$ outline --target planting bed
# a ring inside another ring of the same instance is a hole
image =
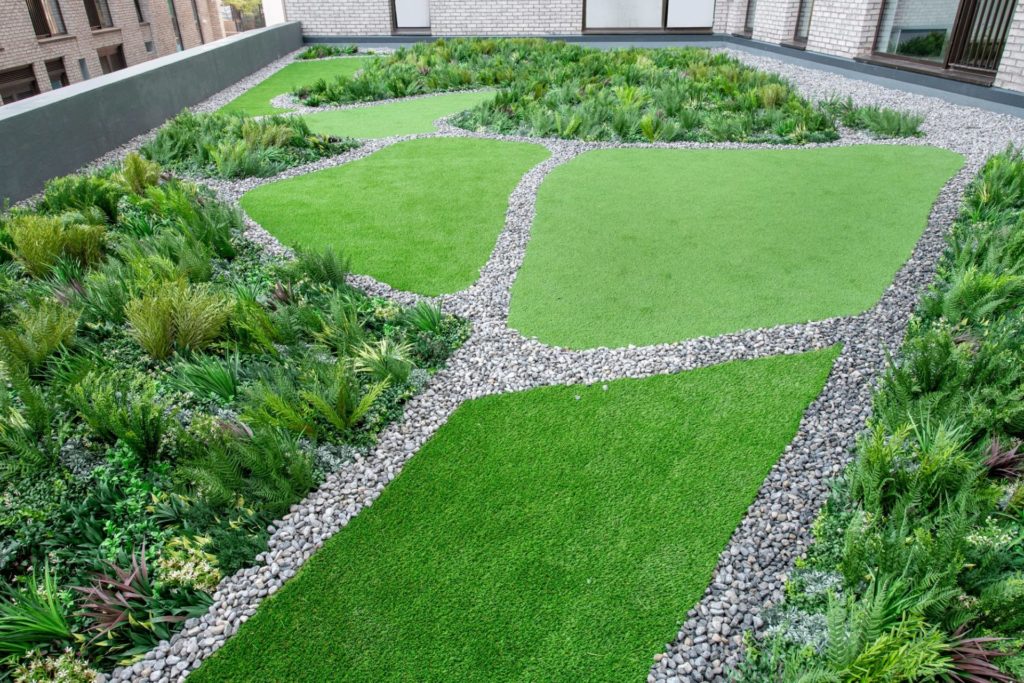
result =
[[[310,85],[321,79],[330,81],[339,76],[351,76],[368,62],[372,58],[356,57],[341,58],[310,61],[297,61],[289,64],[220,108],[221,113],[239,113],[255,116],[269,115],[283,112],[271,105],[271,99],[290,92],[297,88]]]
[[[0,648],[17,675],[90,680],[83,657],[118,680],[412,680],[646,680],[654,682],[797,679],[922,682],[978,671],[1001,683],[1021,677],[1020,588],[1020,353],[1019,213],[1024,205],[1024,161],[1013,151],[996,157],[973,189],[936,283],[876,401],[875,435],[844,483],[832,485],[851,461],[889,353],[898,349],[921,290],[931,281],[965,188],[987,157],[1024,140],[1022,121],[741,53],[661,50],[600,51],[530,40],[440,40],[367,62],[361,75],[297,85],[304,99],[292,121],[179,118],[143,151],[183,172],[204,177],[217,196],[161,177],[139,157],[82,185],[58,185],[40,208],[44,231],[28,231],[5,215],[1,337],[7,388],[0,442],[18,465],[4,471],[3,552],[16,540],[23,556],[3,576],[20,576],[0,604]],[[427,111],[452,112],[456,89],[494,88],[469,111],[426,126]],[[91,530],[32,545],[31,530],[51,534],[65,520]],[[55,618],[27,631],[17,615],[33,611]],[[818,541],[790,584],[786,578],[812,538]],[[306,118],[330,120],[323,137],[305,129]],[[236,87],[202,105],[211,111],[239,93]],[[123,583],[142,593],[117,604]],[[908,138],[887,146],[875,134]],[[37,343],[59,332],[64,345]]]

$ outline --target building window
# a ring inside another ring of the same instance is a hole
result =
[[[27,6],[36,36],[42,38],[65,34],[67,29],[57,0],[27,0]]]
[[[968,80],[971,74],[992,77],[996,72],[1006,41],[1017,0],[967,0],[960,2],[953,0],[886,0],[880,18],[875,45],[876,53],[918,63],[921,69],[958,71]]]
[[[814,0],[801,0],[797,19],[797,23],[794,36],[794,42],[802,45],[806,45],[808,39],[811,20],[813,12]]]
[[[205,39],[201,23],[200,16],[196,0],[191,0],[192,11],[196,25],[197,30],[201,43],[205,44]]]
[[[175,37],[177,50],[181,52],[184,48],[180,26],[178,19],[176,8],[174,4],[174,0],[167,0],[168,8]]]
[[[142,4],[142,0],[134,0],[134,6],[137,16],[139,23],[145,23],[146,21],[145,15]]]
[[[144,47],[147,53],[153,53],[155,50],[155,43],[151,40],[144,42]]]
[[[90,76],[87,63],[84,58],[79,58],[78,61],[79,69],[83,80],[89,80]]]
[[[69,85],[69,80],[63,58],[57,58],[55,59],[46,61],[45,65],[50,83],[52,89],[57,89]]]
[[[87,17],[91,28],[95,30],[105,28],[109,28],[113,26],[108,0],[84,0]]]
[[[744,32],[747,36],[752,35],[756,10],[756,0],[748,0],[745,17],[744,28]]]
[[[7,104],[39,94],[40,92],[33,68],[30,64],[22,67],[0,71],[0,103]]]
[[[117,70],[123,69],[127,66],[122,45],[117,45],[100,48],[97,51],[101,67],[102,73],[107,74]]]
[[[620,32],[626,33],[639,32],[684,31],[690,30],[699,31],[709,30],[713,24],[714,0],[587,0],[584,18],[584,29],[591,31]],[[401,24],[395,24],[401,29]]]

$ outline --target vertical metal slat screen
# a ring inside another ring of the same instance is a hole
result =
[[[1017,0],[965,0],[965,7],[960,15],[965,25],[957,29],[963,31],[958,47],[950,57],[950,66],[996,72],[1004,47]]]

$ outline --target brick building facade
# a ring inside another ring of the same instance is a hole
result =
[[[306,36],[372,36],[424,32],[439,36],[480,35],[529,35],[566,36],[615,30],[585,25],[599,12],[615,14],[617,2],[628,22],[630,13],[646,16],[646,24],[619,27],[671,32],[674,28],[663,19],[655,22],[651,17],[672,15],[674,6],[684,13],[708,18],[702,25],[687,28],[728,35],[748,35],[751,39],[839,57],[877,62],[885,65],[1024,92],[1024,3],[1013,0],[585,0],[500,0],[284,0],[287,21],[301,21]],[[429,27],[402,26],[402,16],[429,15]],[[646,11],[647,4],[664,2],[664,12]]]
[[[224,32],[220,17],[220,0],[3,0],[0,4],[0,99],[5,103],[152,59],[223,38]]]

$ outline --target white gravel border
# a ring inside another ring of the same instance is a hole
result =
[[[528,171],[511,196],[505,227],[477,283],[459,293],[439,297],[447,309],[473,321],[472,337],[407,405],[404,418],[385,429],[372,453],[342,468],[274,525],[267,551],[257,557],[257,564],[221,581],[208,614],[185,623],[183,630],[132,666],[112,672],[112,680],[182,680],[246,621],[264,597],[274,593],[322,543],[377,497],[404,464],[462,402],[480,396],[559,384],[588,383],[677,372],[735,360],[805,352],[841,342],[845,346],[823,390],[804,415],[796,435],[771,472],[723,553],[702,599],[686,616],[676,640],[655,656],[647,681],[724,681],[724,670],[741,655],[743,629],[761,629],[761,609],[782,599],[785,576],[810,541],[809,528],[828,493],[828,481],[840,474],[853,455],[853,443],[869,412],[871,391],[885,363],[886,350],[897,349],[921,290],[932,280],[936,263],[966,187],[986,158],[1012,144],[1024,144],[1024,120],[744,52],[727,48],[726,52],[753,66],[781,74],[813,101],[838,93],[858,102],[915,111],[925,115],[925,140],[869,141],[886,144],[931,144],[964,154],[966,166],[941,190],[922,238],[877,305],[861,315],[651,346],[576,351],[547,346],[507,328],[509,291],[523,258],[535,212],[536,191],[547,172],[587,150],[614,147],[705,148],[765,148],[771,145],[691,144],[627,145],[519,138],[472,133],[440,124],[438,133],[372,141],[353,151],[288,171],[272,179],[250,179],[238,182],[206,181],[224,198],[234,202],[251,187],[360,159],[391,144],[415,138],[464,136],[535,142],[548,148],[553,156]],[[399,292],[366,276],[355,276],[353,282],[370,293],[392,297],[406,304],[423,298]],[[272,251],[288,251],[250,219],[246,234]],[[214,109],[239,94],[230,88],[194,110]],[[844,131],[841,140],[820,146],[843,146],[868,142],[868,136]],[[112,160],[138,145],[131,144],[105,157]],[[265,68],[263,78],[288,62]]]

